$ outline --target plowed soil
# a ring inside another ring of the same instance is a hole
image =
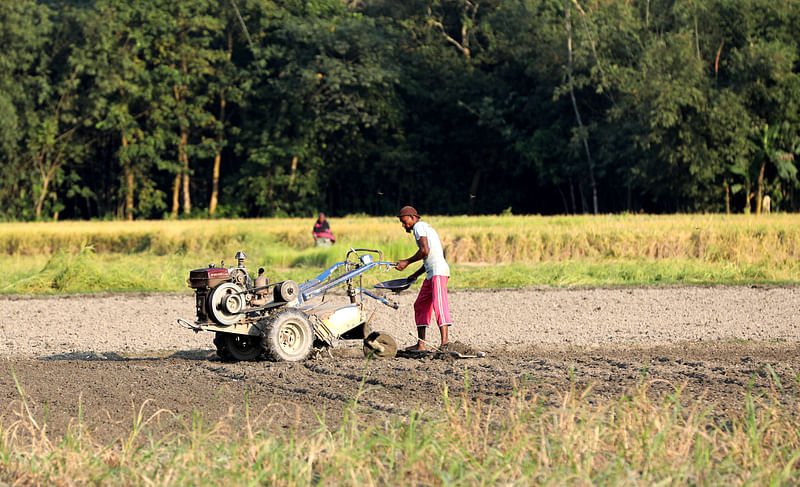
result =
[[[590,401],[619,397],[645,381],[654,395],[682,390],[681,399],[705,401],[718,414],[743,409],[746,390],[765,391],[776,388],[793,403],[800,375],[800,287],[672,287],[624,289],[539,289],[450,292],[454,324],[450,330],[452,346],[462,352],[484,351],[484,358],[456,359],[447,354],[365,361],[360,342],[345,342],[302,363],[247,362],[229,363],[217,359],[211,333],[196,333],[177,326],[176,318],[195,319],[193,295],[101,295],[57,297],[0,297],[0,422],[14,421],[25,400],[37,421],[47,421],[49,431],[59,435],[79,419],[100,441],[124,436],[139,413],[154,430],[181,427],[196,413],[212,422],[224,417],[242,422],[246,405],[253,426],[311,431],[323,425],[335,429],[348,405],[357,400],[363,421],[379,421],[413,412],[434,416],[442,406],[442,388],[502,408],[519,387],[555,405],[570,386],[591,387]],[[413,290],[388,297],[401,305],[397,311],[374,302],[373,328],[391,334],[402,347],[413,343]],[[428,336],[431,345],[439,345],[438,331],[432,326]]]

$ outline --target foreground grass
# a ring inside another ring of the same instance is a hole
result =
[[[515,287],[536,285],[557,286],[610,286],[614,285],[800,283],[800,217],[784,215],[690,215],[656,216],[644,215],[548,217],[530,216],[426,217],[439,230],[453,272],[451,288]],[[308,219],[224,220],[192,220],[168,222],[100,222],[0,223],[0,264],[4,270],[0,293],[40,294],[109,291],[186,292],[185,280],[189,270],[225,260],[230,266],[238,249],[248,252],[248,269],[265,268],[272,279],[306,280],[343,257],[349,247],[381,249],[389,262],[410,256],[416,249],[412,240],[393,218],[354,217],[331,220],[339,242],[329,249],[313,248]],[[377,276],[376,280],[398,276]]]
[[[444,388],[441,414],[430,419],[416,415],[392,418],[380,424],[360,421],[358,397],[350,404],[340,427],[330,428],[321,421],[317,430],[309,434],[283,430],[278,433],[253,427],[254,418],[249,411],[210,424],[198,416],[184,417],[162,410],[146,418],[140,411],[127,435],[107,444],[96,442],[79,420],[66,436],[54,437],[29,413],[26,398],[17,400],[0,423],[0,485],[152,485],[156,486],[253,485],[681,485],[796,485],[800,480],[800,428],[796,422],[797,406],[781,403],[779,386],[763,393],[746,392],[742,412],[726,418],[714,415],[713,405],[682,399],[680,386],[670,395],[654,397],[645,381],[627,395],[609,399],[595,398],[590,388],[564,391],[551,406],[520,388],[502,408],[469,399],[467,391],[459,398],[452,398]],[[152,424],[172,423],[172,433],[157,437],[149,432]]]

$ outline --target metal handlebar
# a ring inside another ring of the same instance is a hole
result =
[[[381,302],[386,305],[395,309],[399,309],[398,303],[390,301],[383,297],[376,295],[365,289],[361,288],[357,288],[357,290]]]

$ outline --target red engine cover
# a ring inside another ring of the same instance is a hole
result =
[[[188,282],[190,288],[199,288],[214,287],[228,280],[230,277],[228,269],[222,268],[204,268],[190,271],[190,276]]]

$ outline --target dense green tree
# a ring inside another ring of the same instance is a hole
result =
[[[366,138],[381,133],[393,123],[392,104],[396,74],[386,68],[391,48],[380,35],[371,19],[347,11],[341,1],[289,2],[284,10],[263,12],[259,24],[249,28],[255,40],[255,59],[266,67],[255,75],[262,77],[248,104],[243,127],[253,137],[239,147],[246,157],[236,195],[245,199],[251,211],[259,215],[300,214],[325,203],[321,189],[329,185],[347,190],[345,198],[359,198],[357,173],[369,162],[373,144]],[[356,182],[330,180],[340,176]]]
[[[33,199],[35,195],[35,182],[33,178],[33,158],[19,152],[35,122],[36,98],[30,95],[38,92],[43,82],[43,60],[53,27],[49,20],[49,9],[32,0],[16,2],[0,2],[0,44],[4,45],[0,54],[0,149],[3,170],[0,174],[0,210],[4,218],[15,219],[33,219]]]
[[[165,165],[163,158],[165,140],[149,130],[148,123],[155,102],[152,98],[154,82],[144,58],[146,48],[154,36],[146,30],[149,16],[155,7],[152,3],[142,2],[127,4],[111,1],[98,1],[86,13],[88,49],[84,53],[93,85],[91,100],[96,127],[104,143],[115,148],[113,153],[114,181],[117,214],[124,214],[125,219],[132,219],[136,216],[155,216],[166,208],[164,191],[157,186],[152,171]]]
[[[789,0],[415,0],[208,0],[117,2],[110,0],[22,0],[0,3],[0,161],[0,218],[13,219],[308,215],[313,212],[390,214],[407,202],[427,213],[678,211],[759,211],[765,194],[781,212],[800,208],[797,160],[800,155],[800,51],[795,30],[800,21],[800,3]]]
[[[53,13],[47,6],[26,0],[20,2],[4,2],[0,9],[0,36],[4,47],[0,60],[4,73],[0,81],[0,106],[4,121],[1,126],[0,147],[4,163],[3,190],[3,211],[8,218],[35,219],[58,215],[63,206],[59,192],[62,184],[75,178],[66,168],[71,163],[80,163],[85,155],[85,144],[75,135],[83,125],[78,78],[84,67],[70,58],[71,50],[80,45],[78,29],[71,9],[65,7],[60,24],[50,21]]]
[[[213,99],[209,90],[209,77],[215,72],[213,67],[225,54],[223,50],[214,48],[213,39],[222,31],[220,19],[212,15],[212,7],[219,2],[211,0],[195,0],[191,2],[158,2],[161,8],[153,11],[145,28],[152,30],[152,41],[145,55],[146,62],[151,66],[155,103],[150,120],[154,130],[163,131],[173,152],[172,163],[168,168],[173,174],[171,215],[177,216],[181,200],[184,215],[192,212],[191,180],[194,165],[190,161],[213,158],[215,151],[214,143],[202,134],[213,127],[215,117],[209,110]]]

